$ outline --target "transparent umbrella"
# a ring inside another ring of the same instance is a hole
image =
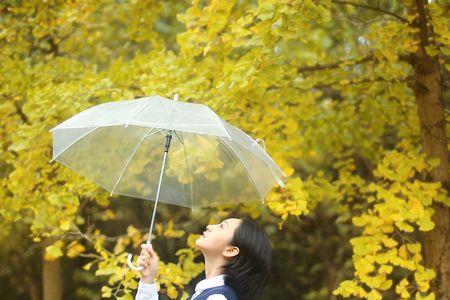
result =
[[[155,95],[132,100],[110,102],[94,106],[75,115],[50,130],[53,137],[53,155],[51,161],[57,161],[98,184],[111,193],[155,201],[147,242],[150,245],[157,204],[161,202],[192,208],[239,202],[262,201],[271,189],[277,185],[284,187],[287,180],[286,174],[278,167],[260,144],[244,132],[222,119],[206,105],[178,101],[178,94],[171,100]],[[127,262],[134,271],[143,269],[132,265],[132,255],[128,254]]]

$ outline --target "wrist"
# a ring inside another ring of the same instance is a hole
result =
[[[140,282],[141,281],[143,283],[148,284],[152,284],[154,283],[154,279],[153,276],[141,276]]]

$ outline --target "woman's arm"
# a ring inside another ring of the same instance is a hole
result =
[[[138,286],[138,290],[136,295],[135,300],[158,300],[158,295],[156,287],[156,283],[148,284],[144,283],[140,281]]]
[[[159,259],[157,255],[154,251],[151,244],[149,245],[144,244],[140,246],[143,248],[137,262],[138,266],[143,266],[144,268],[141,272],[141,278],[138,286],[138,290],[136,295],[135,300],[158,300],[158,295],[156,287],[156,283],[154,282],[154,278],[157,272]]]

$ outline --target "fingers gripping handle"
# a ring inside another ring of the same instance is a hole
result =
[[[142,266],[137,266],[133,265],[132,260],[132,256],[133,256],[130,252],[127,256],[127,263],[130,269],[137,271],[140,271],[144,269],[144,267]],[[146,245],[150,245],[152,243],[149,241],[147,241]]]
[[[132,263],[132,256],[133,256],[130,252],[127,257],[127,263],[130,269],[137,271],[139,271],[143,270],[143,267],[141,266],[134,266]]]

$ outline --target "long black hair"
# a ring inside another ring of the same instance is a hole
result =
[[[224,280],[226,285],[231,287],[236,293],[239,300],[253,300],[258,299],[267,280],[272,270],[272,253],[270,241],[267,233],[263,230],[253,221],[247,217],[243,217],[240,225],[235,231],[230,244],[239,248],[239,253],[230,259],[226,264],[222,266],[225,276]]]

